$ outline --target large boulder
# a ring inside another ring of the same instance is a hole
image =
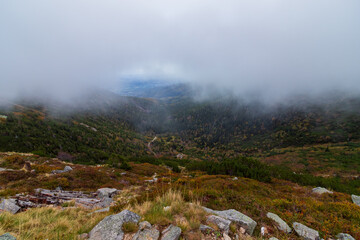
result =
[[[231,222],[231,221],[228,220],[218,216],[212,215],[211,215],[207,217],[206,221],[208,224],[212,224],[216,225],[219,229],[220,230],[228,234]]]
[[[9,212],[13,214],[17,213],[21,208],[16,204],[16,200],[14,199],[4,199],[0,204],[0,210]]]
[[[319,234],[318,231],[317,231],[306,226],[300,223],[294,221],[293,226],[294,229],[298,235],[306,240],[320,240]]]
[[[320,195],[325,193],[332,194],[333,194],[333,192],[328,190],[328,189],[321,187],[317,187],[312,189],[312,193],[318,194]]]
[[[351,195],[351,196],[353,203],[359,206],[360,206],[360,196],[355,195]]]
[[[154,227],[152,227],[150,223],[146,221],[139,223],[139,230],[134,236],[132,239],[133,240],[158,240],[160,235],[160,232]]]
[[[114,188],[102,188],[98,189],[96,193],[97,193],[98,198],[112,198],[113,196],[117,194],[118,190]]]
[[[338,240],[355,240],[355,238],[354,238],[350,235],[345,233],[341,233],[336,236]]]
[[[89,236],[89,240],[104,240],[102,239],[111,240],[122,240],[124,237],[124,233],[122,230],[122,225],[129,222],[138,223],[141,217],[135,213],[132,212],[128,210],[125,210],[117,214],[113,215],[111,215],[106,217],[101,221],[90,231]]]
[[[0,236],[0,240],[16,240],[16,238],[10,234],[8,233],[6,233]]]
[[[162,234],[161,240],[178,240],[180,238],[181,232],[181,228],[178,227],[173,225],[171,225],[163,231]]]
[[[292,230],[286,222],[281,219],[278,215],[270,212],[268,212],[267,215],[267,217],[271,219],[277,223],[277,225],[278,229],[282,231],[287,233],[291,233]]]
[[[215,214],[221,217],[237,224],[244,228],[249,235],[252,235],[255,228],[257,224],[254,220],[247,216],[233,209],[226,210],[222,211],[218,211],[203,207],[205,208],[203,208],[206,212],[210,213]]]

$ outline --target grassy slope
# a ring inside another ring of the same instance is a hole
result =
[[[192,210],[199,213],[199,218],[191,219],[191,212],[178,215],[181,208],[175,207],[170,213],[163,211],[162,207],[171,204],[166,200],[158,199],[170,190],[180,193],[180,201],[191,202],[219,210],[234,208],[251,217],[259,223],[254,236],[259,236],[260,226],[267,226],[273,234],[281,239],[285,237],[281,232],[277,231],[272,222],[266,218],[266,213],[270,211],[276,213],[289,223],[297,221],[319,230],[323,237],[335,236],[338,232],[347,232],[360,239],[360,229],[358,223],[360,219],[360,208],[351,202],[350,195],[336,192],[332,195],[319,196],[311,194],[311,187],[303,187],[287,181],[273,179],[272,183],[264,183],[242,177],[233,181],[231,176],[221,175],[208,176],[201,172],[191,172],[175,173],[162,166],[157,166],[146,163],[139,164],[131,163],[133,168],[124,175],[118,174],[124,171],[107,167],[96,167],[80,165],[72,165],[75,171],[54,176],[45,174],[53,169],[63,168],[66,164],[55,159],[50,159],[33,156],[17,156],[17,161],[10,161],[13,157],[9,159],[3,156],[2,161],[6,160],[8,168],[21,168],[21,159],[33,162],[32,167],[38,170],[36,176],[28,176],[23,172],[19,174],[11,173],[11,181],[3,181],[10,180],[9,176],[0,178],[0,183],[3,189],[0,194],[5,195],[41,187],[53,188],[60,185],[67,189],[94,191],[101,187],[115,187],[124,191],[117,199],[117,205],[112,208],[112,213],[118,212],[125,208],[131,208],[140,213],[144,218],[161,227],[171,222],[177,224],[182,221],[182,227],[186,234],[194,234],[193,232],[200,222],[204,224],[204,215],[195,209]],[[0,233],[10,232],[24,239],[30,239],[43,238],[44,234],[50,239],[58,239],[59,233],[69,237],[88,231],[103,216],[85,219],[86,211],[70,209],[66,211],[39,209],[34,209],[17,215],[1,214],[0,218],[7,221],[0,221]],[[144,180],[150,178],[156,171],[159,176],[159,183],[147,185]],[[45,232],[44,227],[47,222],[49,223]],[[71,224],[64,224],[69,220]],[[295,239],[297,239],[295,235],[291,235]],[[85,224],[88,228],[84,229]]]

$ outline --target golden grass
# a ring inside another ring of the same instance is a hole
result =
[[[8,232],[19,239],[47,239],[51,240],[60,239],[78,239],[79,234],[88,232],[102,219],[108,214],[104,213],[101,213],[89,215],[89,210],[77,208],[62,210],[59,208],[43,207],[45,208],[39,208],[29,209],[28,211],[19,213],[14,215],[5,212],[0,214],[0,235]]]
[[[137,213],[152,224],[160,225],[165,226],[171,223],[180,227],[183,231],[187,231],[194,230],[198,229],[201,223],[204,222],[207,214],[206,213],[198,202],[186,202],[182,195],[179,191],[170,190],[161,196],[156,197],[155,201],[146,201],[140,204],[135,204],[126,208]]]

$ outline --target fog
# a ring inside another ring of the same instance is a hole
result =
[[[86,0],[42,0],[24,1],[13,0],[0,2],[0,96],[8,99],[20,96],[42,96],[65,100],[82,94],[87,89],[99,87],[111,90],[119,86],[124,79],[157,79],[165,81],[186,82],[207,89],[214,89],[241,96],[260,96],[268,101],[295,94],[316,94],[329,91],[340,90],[357,94],[360,90],[360,2],[356,0],[341,1],[337,0],[269,0],[253,1],[231,0],[227,1],[197,0],[166,1],[162,0],[146,1],[135,0],[129,1],[107,0],[102,1]]]

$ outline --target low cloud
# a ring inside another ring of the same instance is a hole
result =
[[[182,81],[232,92],[238,95],[260,95],[267,99],[274,99],[294,93],[315,93],[337,89],[358,93],[360,89],[360,30],[359,26],[360,18],[360,2],[356,0],[343,1],[333,0],[295,0],[244,1],[234,0],[220,2],[215,0],[149,1],[142,0],[126,1],[107,0],[103,1],[87,0],[72,1],[68,0],[54,1],[41,0],[27,1],[12,0],[0,2],[0,94],[8,98],[26,94],[37,96],[42,94],[62,99],[66,99],[80,94],[86,89],[93,87],[101,87],[111,89],[125,79],[157,79],[169,81]]]

